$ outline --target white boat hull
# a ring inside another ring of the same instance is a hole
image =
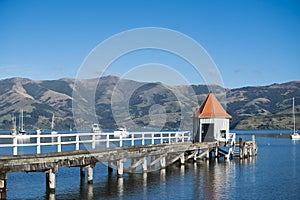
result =
[[[114,131],[114,137],[116,138],[120,138],[120,137],[124,138],[128,138],[129,136],[129,132],[127,131]]]
[[[300,140],[300,134],[296,133],[295,133],[290,136],[292,140]]]

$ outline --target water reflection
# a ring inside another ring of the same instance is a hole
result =
[[[124,192],[124,184],[123,186],[124,182],[123,178],[118,178],[117,184],[118,194],[119,197],[122,197]]]
[[[113,195],[115,192],[115,187],[112,187],[116,185],[115,182],[115,178],[116,178],[115,174],[112,173],[108,173],[107,180],[104,185],[104,189],[103,192],[108,196]]]
[[[92,184],[88,184],[87,194],[87,198],[88,200],[92,200],[93,198],[93,185]]]
[[[143,193],[146,197],[147,191],[147,173],[143,173],[142,178],[143,189]]]
[[[230,191],[232,188],[236,188],[236,184],[239,184],[236,180],[236,170],[238,169],[236,165],[240,165],[240,171],[243,171],[243,165],[247,165],[255,162],[256,158],[250,158],[242,160],[238,159],[235,159],[228,162],[223,160],[212,160],[209,162],[205,161],[201,161],[194,164],[193,168],[194,176],[194,180],[193,184],[194,186],[193,195],[194,199],[230,199]]]
[[[161,169],[160,172],[160,179],[163,184],[166,180],[166,169]]]
[[[85,194],[84,191],[86,190],[85,177],[81,177],[83,178],[80,178],[80,198],[83,199],[85,198]]]
[[[118,180],[116,169],[112,173],[108,173],[107,166],[97,164],[94,175],[94,184],[88,185],[86,181],[80,181],[80,174],[78,168],[60,169],[58,173],[56,196],[52,194],[45,195],[44,173],[34,173],[35,176],[30,176],[31,185],[25,182],[31,173],[13,173],[8,175],[8,188],[14,188],[7,191],[8,199],[119,199],[162,199],[166,198],[177,199],[245,199],[249,197],[253,199],[300,199],[299,193],[296,192],[300,186],[299,178],[294,178],[300,176],[297,166],[300,166],[300,141],[292,141],[288,139],[263,138],[259,140],[260,150],[257,158],[255,157],[244,159],[235,158],[230,161],[225,161],[224,159],[194,162],[191,160],[187,162],[182,166],[178,163],[167,167],[167,169],[154,171],[144,174],[140,173],[132,174],[125,173],[122,180]],[[29,185],[28,193],[24,197],[25,185]]]
[[[47,192],[46,195],[46,199],[49,200],[56,200],[56,196],[55,193],[53,193]]]
[[[184,178],[185,172],[185,167],[186,166],[182,165],[180,167],[180,173],[182,180]]]
[[[67,195],[65,194],[56,196],[56,198],[61,199],[121,199],[131,197],[137,199],[148,199],[157,198],[159,194],[161,198],[171,196],[175,198],[210,199],[230,199],[232,190],[238,186],[237,176],[244,176],[244,166],[250,165],[255,162],[256,159],[250,158],[245,160],[235,159],[229,162],[222,160],[214,160],[206,161],[188,162],[183,165],[175,164],[164,169],[147,173],[138,173],[124,174],[123,178],[118,178],[115,170],[114,172],[101,176],[98,180],[94,177],[94,184],[87,184],[85,179],[80,179],[80,191],[76,192],[75,188]],[[48,199],[55,199],[55,196],[48,194]]]
[[[297,163],[297,145],[298,145],[300,141],[298,140],[292,140],[292,144],[293,144],[291,148],[292,148],[291,151],[292,156],[293,160],[292,158],[291,161],[292,169],[293,169],[291,173],[292,173],[292,177],[297,177],[297,172],[299,168],[296,163]]]

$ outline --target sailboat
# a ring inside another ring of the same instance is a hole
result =
[[[290,135],[292,136],[290,136],[292,140],[300,140],[300,133],[299,135],[296,131],[295,118],[295,111],[294,100],[294,96],[293,98],[293,134]]]
[[[55,135],[59,132],[55,131],[54,130],[54,112],[52,116],[51,127],[51,135]]]
[[[19,116],[19,135],[23,135],[27,132],[24,130],[23,119],[23,108],[21,111],[21,116]]]
[[[16,130],[14,133],[12,130],[12,135],[15,135],[17,137],[18,141],[18,143],[22,144],[26,143],[30,141],[30,137],[26,132],[24,128],[23,119],[23,109],[22,109],[20,114],[19,117],[19,128],[17,136],[16,134]],[[15,118],[14,115],[12,120],[14,125],[12,126],[14,127],[13,130],[16,126],[16,116]]]

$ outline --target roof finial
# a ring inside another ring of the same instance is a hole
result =
[[[209,85],[209,93],[213,93],[212,85]]]

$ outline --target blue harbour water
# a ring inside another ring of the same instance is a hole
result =
[[[230,161],[224,161],[223,159],[207,161],[189,162],[184,165],[174,164],[168,167],[164,170],[153,171],[146,174],[139,173],[129,174],[125,173],[123,178],[118,178],[115,169],[113,173],[109,173],[105,164],[97,163],[94,172],[94,181],[92,185],[87,185],[87,180],[80,181],[79,168],[59,168],[56,177],[56,192],[55,197],[46,192],[45,173],[8,173],[7,180],[7,198],[10,199],[300,199],[300,141],[293,141],[287,137],[282,137],[281,132],[275,131],[270,131],[266,133],[274,137],[266,137],[263,131],[239,131],[241,137],[252,138],[248,133],[255,133],[258,145],[258,153],[257,157],[242,160],[235,158]]]

